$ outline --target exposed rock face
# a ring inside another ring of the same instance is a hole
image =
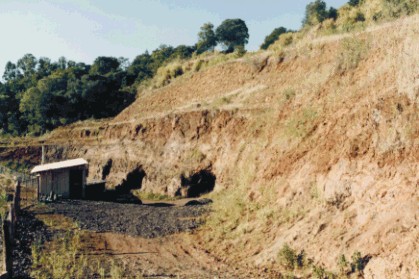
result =
[[[231,238],[213,240],[222,243],[213,250],[227,259],[271,267],[284,243],[290,243],[296,250],[302,250],[329,269],[334,269],[340,254],[350,255],[355,251],[372,256],[365,269],[366,278],[417,278],[419,190],[419,113],[419,15],[375,28],[353,36],[331,36],[308,43],[303,42],[286,51],[285,58],[278,59],[275,53],[223,64],[182,78],[167,87],[140,94],[138,100],[114,119],[109,121],[85,122],[58,129],[48,136],[48,158],[68,158],[83,157],[89,160],[89,179],[99,179],[106,176],[108,187],[120,185],[127,175],[140,167],[144,174],[140,184],[143,191],[174,195],[190,196],[193,185],[203,185],[194,175],[205,171],[213,176],[215,193],[224,189],[226,195],[242,188],[246,189],[239,196],[249,202],[257,203],[253,219],[243,217],[230,230]],[[351,68],[342,68],[348,54],[342,46],[342,39],[348,39],[367,44],[367,53]],[[258,60],[267,60],[262,70],[256,67]],[[270,203],[263,203],[265,196]]]
[[[90,134],[103,139],[87,144],[91,139],[84,137],[85,133],[78,133],[78,128],[61,132],[70,133],[65,136],[71,139],[68,145],[53,145],[48,147],[48,159],[58,154],[65,158],[82,157],[89,159],[89,180],[101,179],[106,177],[108,187],[114,187],[122,183],[128,174],[141,166],[145,175],[141,186],[141,190],[174,196],[182,188],[190,184],[199,185],[198,181],[187,182],[189,172],[191,177],[196,173],[213,172],[214,180],[218,178],[217,174],[222,177],[222,170],[217,168],[214,164],[218,159],[220,152],[227,153],[229,147],[224,144],[236,139],[230,139],[240,133],[245,133],[245,129],[239,132],[240,126],[245,126],[245,117],[234,111],[192,111],[181,114],[171,115],[160,118],[137,121],[142,124],[133,125],[129,123],[113,125],[108,125],[104,128],[95,128],[100,132]],[[237,134],[230,134],[230,126],[237,130]],[[140,125],[142,132],[136,133]],[[172,126],[173,121],[177,122],[176,127]],[[77,138],[81,134],[83,138]]]

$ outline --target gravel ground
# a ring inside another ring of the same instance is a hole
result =
[[[13,251],[13,270],[14,274],[13,278],[30,278],[29,274],[29,270],[32,264],[31,257],[30,259],[31,251],[31,247],[32,243],[37,242],[43,243],[44,242],[52,239],[53,232],[48,229],[42,222],[35,218],[33,212],[21,211],[17,224],[16,229],[16,242]]]
[[[45,214],[61,214],[72,219],[79,224],[80,228],[98,232],[106,232],[119,233],[134,236],[140,236],[146,238],[152,238],[164,236],[180,232],[190,231],[196,228],[201,224],[200,217],[210,210],[208,206],[202,205],[198,202],[191,206],[172,206],[168,204],[160,203],[146,205],[126,204],[107,202],[72,200],[67,200],[49,204],[41,210],[29,211],[22,211],[17,224],[16,239],[16,244],[13,252],[14,264],[14,278],[29,278],[29,269],[32,263],[30,257],[32,243],[38,241],[42,243],[51,239],[56,235],[63,232],[49,230],[45,224],[36,218],[36,213]]]
[[[98,232],[110,232],[119,233],[147,238],[151,238],[164,236],[180,232],[190,231],[198,227],[202,223],[198,218],[208,211],[209,207],[200,205],[192,206],[172,206],[162,203],[158,203],[151,205],[121,204],[118,203],[74,200],[68,200],[47,205],[55,214],[61,214],[71,218],[77,222],[81,228]]]

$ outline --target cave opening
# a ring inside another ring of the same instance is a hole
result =
[[[215,187],[216,177],[213,173],[208,170],[202,170],[195,173],[189,177],[182,176],[181,179],[182,187],[186,188],[186,197],[195,198],[213,191],[214,187]]]
[[[145,171],[140,167],[138,167],[133,170],[127,174],[126,179],[123,180],[121,184],[116,187],[117,192],[122,193],[130,193],[131,190],[136,190],[141,189],[143,180],[146,175]]]

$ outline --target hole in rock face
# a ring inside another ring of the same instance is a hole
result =
[[[126,179],[123,180],[121,184],[117,186],[113,189],[106,189],[105,185],[105,181],[101,181],[97,183],[93,183],[87,186],[86,187],[86,200],[94,200],[109,201],[121,203],[128,203],[141,204],[141,200],[132,193],[131,190],[140,189],[142,186],[142,182],[146,174],[142,167],[137,167],[127,174]],[[108,176],[112,167],[112,160],[110,159],[103,168],[102,172],[102,176],[103,180]]]
[[[202,195],[210,192],[214,190],[216,178],[214,174],[207,170],[202,170],[194,174],[189,177],[182,176],[181,179],[182,187],[186,188],[187,191],[186,196],[189,197],[198,197]]]
[[[102,173],[102,180],[105,180],[106,178],[110,173],[112,166],[113,162],[112,159],[109,159],[105,165],[103,166]]]
[[[142,187],[142,183],[143,179],[146,175],[145,171],[140,167],[137,167],[129,173],[128,172],[127,176],[120,185],[116,187],[116,190],[121,193],[128,193],[132,190],[139,189]]]

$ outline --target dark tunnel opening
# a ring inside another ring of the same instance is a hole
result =
[[[214,190],[216,180],[216,176],[208,170],[202,170],[189,177],[182,176],[181,179],[182,187],[186,187],[187,191],[186,196],[194,198],[210,192]]]
[[[109,159],[105,165],[103,166],[102,173],[102,180],[105,180],[106,178],[110,173],[112,166],[113,162],[112,159]]]
[[[119,193],[124,193],[122,194],[130,193],[131,190],[136,190],[141,189],[143,180],[146,175],[145,171],[140,167],[137,167],[129,173],[127,175],[126,179],[123,180],[121,184],[116,187],[116,191]]]

